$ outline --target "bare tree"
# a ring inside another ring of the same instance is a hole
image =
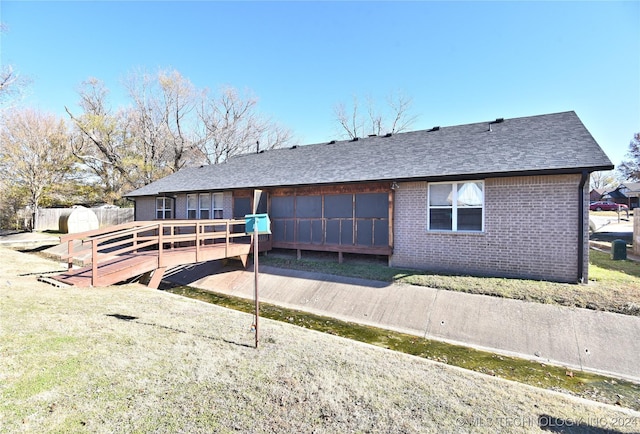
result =
[[[636,181],[640,181],[640,132],[634,134],[633,138],[629,144],[629,148],[625,159],[618,167],[618,171],[624,179]]]
[[[73,115],[69,109],[65,108],[76,128],[76,132],[72,139],[72,150],[74,155],[97,177],[103,185],[106,202],[112,202],[120,197],[124,190],[140,186],[137,181],[138,173],[135,169],[136,151],[130,147],[129,132],[124,121],[124,114],[120,112],[113,114],[107,104],[108,91],[101,81],[91,78],[83,83],[79,91],[80,97],[80,106],[85,112],[79,116]]]
[[[235,155],[252,152],[258,148],[262,150],[271,149],[284,146],[292,142],[292,133],[287,129],[275,123],[257,112],[257,98],[250,96],[241,96],[233,87],[227,87],[222,89],[217,96],[208,99],[201,105],[199,113],[206,136],[200,147],[203,156],[209,164],[218,164]]]
[[[68,132],[64,121],[52,115],[29,109],[18,111],[13,111],[5,117],[0,132],[0,170],[3,180],[6,186],[22,189],[28,196],[27,202],[35,219],[44,191],[62,180],[71,171],[72,157],[69,146]],[[36,223],[34,219],[34,228]]]
[[[167,146],[170,152],[170,167],[175,173],[189,163],[193,163],[194,152],[202,140],[197,138],[196,134],[197,128],[196,124],[198,120],[196,108],[204,98],[205,93],[197,90],[189,80],[185,78],[177,71],[161,71],[158,75],[158,80],[162,93],[163,108],[164,110],[163,121],[167,134]]]
[[[0,107],[7,104],[11,101],[18,99],[30,81],[29,79],[22,76],[18,73],[12,65],[8,64],[4,64],[0,66]],[[4,23],[0,23],[0,33],[4,33],[8,29]]]
[[[607,171],[600,171],[592,173],[590,179],[590,189],[614,189],[618,183],[615,177],[614,171],[611,170]]]
[[[351,139],[364,136],[364,122],[359,112],[359,106],[357,97],[353,95],[353,101],[351,109],[347,109],[344,103],[340,103],[334,107],[334,115],[341,128],[341,135]],[[370,113],[370,119],[372,116],[371,111]]]
[[[417,116],[411,114],[411,110],[412,100],[401,94],[396,94],[388,97],[386,103],[386,110],[380,111],[376,106],[375,102],[371,97],[367,97],[366,109],[366,114],[363,114],[357,96],[353,96],[352,104],[349,108],[343,103],[337,104],[334,108],[334,114],[341,136],[351,139],[358,137],[364,137],[368,135],[381,135],[389,133],[395,134],[400,132],[407,131],[415,121]]]
[[[198,89],[176,70],[161,70],[156,74],[138,72],[131,74],[125,84],[134,105],[129,111],[129,115],[132,139],[142,159],[141,168],[145,174],[144,183],[149,183],[168,173],[175,172],[188,165],[200,164],[204,162],[201,151],[207,135],[201,118],[197,109],[204,106],[206,99],[206,92]]]
[[[100,81],[93,78],[85,81],[79,91],[82,114],[76,115],[66,109],[76,128],[72,141],[74,154],[104,186],[107,202],[117,200],[126,189],[141,187],[188,165],[211,164],[219,163],[237,154],[253,151],[258,143],[262,150],[286,145],[292,141],[292,133],[258,113],[256,98],[241,96],[233,87],[224,88],[218,95],[210,97],[205,90],[198,89],[177,71],[168,69],[152,74],[138,71],[128,75],[125,85],[133,104],[114,113],[107,105],[108,91]]]

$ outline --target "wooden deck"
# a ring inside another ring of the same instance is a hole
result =
[[[148,286],[157,288],[166,270],[176,266],[234,257],[239,257],[246,266],[248,256],[252,249],[251,237],[244,234],[244,220],[167,220],[150,222],[134,222],[89,232],[61,237],[61,242],[67,242],[69,251],[67,256],[69,271],[50,277],[59,282],[80,287],[97,286],[107,286],[139,276],[148,281]],[[90,265],[75,269],[71,267],[74,261],[73,240],[80,240],[84,243],[90,243],[92,251]],[[260,243],[259,251],[270,250],[270,239]]]

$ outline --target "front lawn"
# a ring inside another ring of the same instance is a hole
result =
[[[264,318],[261,322],[261,347],[253,348],[252,315],[215,306],[132,284],[97,288],[58,288],[36,281],[33,274],[59,271],[59,263],[0,247],[0,433],[96,433],[133,432],[144,433],[275,432],[330,433],[363,432],[406,433],[437,432],[535,432],[569,426],[573,432],[637,432],[640,423],[638,403],[637,385],[622,389],[618,380],[595,381],[591,375],[561,371],[539,381],[542,388],[559,381],[582,383],[580,396],[628,407],[624,408],[576,398],[560,387],[556,392],[497,378],[504,373],[497,369],[486,375]],[[614,392],[604,397],[601,390]]]

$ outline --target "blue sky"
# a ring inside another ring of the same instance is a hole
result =
[[[353,95],[373,97],[381,106],[391,93],[402,93],[413,98],[413,113],[419,117],[411,129],[416,129],[574,110],[616,166],[622,160],[634,133],[640,132],[640,2],[366,2],[220,2],[216,1],[42,2],[0,1],[0,20],[8,27],[0,42],[2,64],[11,64],[33,81],[23,104],[66,116],[63,106],[76,107],[78,85],[89,77],[100,78],[110,90],[114,106],[126,104],[121,79],[135,69],[175,68],[199,87],[214,90],[223,85],[250,90],[258,97],[260,110],[294,131],[301,143],[318,143],[338,137],[332,108],[340,102],[350,103]]]

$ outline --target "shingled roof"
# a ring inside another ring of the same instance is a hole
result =
[[[376,181],[479,179],[489,177],[582,172],[613,169],[611,162],[574,112],[569,112],[483,122],[382,136],[363,138],[356,141],[341,141],[279,149],[234,157],[221,164],[184,169],[127,194],[131,197],[195,191],[218,191],[242,188],[252,188]]]

